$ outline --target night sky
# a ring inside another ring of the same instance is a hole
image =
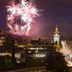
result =
[[[72,29],[72,1],[70,0],[35,0],[35,2],[37,6],[37,8],[41,10],[40,13],[40,17],[39,17],[36,19],[34,24],[32,24],[32,28],[30,32],[30,35],[37,36],[51,36],[53,31],[54,31],[55,26],[58,25],[59,29],[61,33],[61,35],[65,36],[68,37],[66,36],[72,37],[72,31],[71,33]],[[7,16],[6,8],[5,7],[7,3],[9,0],[0,0],[0,28],[5,29],[6,29],[6,14]]]

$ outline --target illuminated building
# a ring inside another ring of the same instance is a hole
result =
[[[5,37],[1,36],[3,37],[0,37],[0,46],[3,46],[4,40],[5,42]]]
[[[0,46],[3,46],[3,44],[5,40],[4,32],[0,27]]]
[[[54,44],[55,43],[59,44],[60,42],[60,33],[58,27],[56,26],[53,37]]]
[[[55,47],[58,48],[62,47],[61,46],[60,42],[61,44],[60,39],[60,33],[58,27],[56,26],[53,36],[53,43],[55,43]]]

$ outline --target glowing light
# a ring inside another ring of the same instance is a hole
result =
[[[47,55],[43,54],[35,54],[34,57],[45,57]]]
[[[43,50],[45,48],[28,48],[31,50]]]
[[[7,22],[8,28],[11,30],[9,32],[13,33],[11,34],[24,35],[28,35],[31,28],[31,25],[34,20],[34,17],[35,19],[38,15],[39,16],[37,8],[30,2],[28,2],[25,0],[20,0],[20,3],[16,4],[14,0],[12,0],[12,2],[11,0],[7,6],[7,11],[8,13],[7,18]]]
[[[62,48],[60,50],[61,54],[62,52],[65,57],[65,59],[68,64],[67,65],[68,67],[72,67],[72,51],[70,45],[68,45],[66,41],[62,41],[61,44],[62,42]]]
[[[23,48],[24,48],[24,45],[17,45],[18,47]]]

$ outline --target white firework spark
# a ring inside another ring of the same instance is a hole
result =
[[[7,18],[7,22],[8,28],[9,28],[11,33],[13,34],[22,35],[28,35],[31,28],[31,25],[34,20],[35,17],[39,16],[38,12],[39,12],[37,8],[34,6],[33,5],[31,2],[27,2],[26,0],[20,0],[20,3],[16,4],[14,0],[10,2],[9,1],[9,5],[7,5],[7,11],[8,13]]]

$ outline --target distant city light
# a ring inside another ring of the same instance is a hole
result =
[[[34,57],[45,57],[47,55],[43,54],[35,54]]]
[[[43,50],[45,48],[39,48],[35,47],[37,48],[28,48],[31,50]]]

